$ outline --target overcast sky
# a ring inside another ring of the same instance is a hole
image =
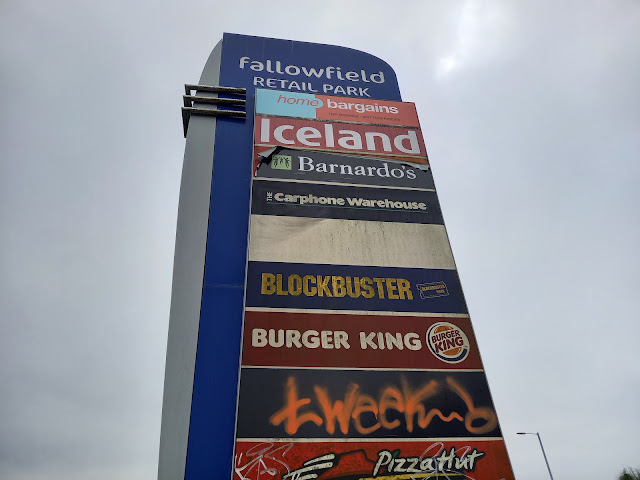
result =
[[[640,467],[640,326],[637,304],[640,290],[640,7],[638,0],[566,1],[443,1],[192,2],[4,0],[0,6],[0,476],[9,480],[154,479],[156,474],[176,219],[184,143],[180,110],[184,83],[197,83],[204,64],[223,31],[339,45],[362,50],[386,60],[396,71],[404,100],[417,105],[450,239],[515,475],[520,480],[538,480],[548,475],[536,437],[515,435],[519,431],[540,432],[556,480],[613,480],[624,466]]]

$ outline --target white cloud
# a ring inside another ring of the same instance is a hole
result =
[[[469,0],[465,1],[456,16],[456,33],[455,40],[446,54],[441,57],[437,65],[436,75],[441,78],[470,67],[481,65],[485,66],[494,61],[507,50],[509,36],[513,28],[514,17],[508,6],[500,3]]]

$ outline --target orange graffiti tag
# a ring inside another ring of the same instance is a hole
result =
[[[298,400],[298,394],[297,385],[294,377],[289,377],[286,387],[286,402],[285,407],[271,417],[270,422],[276,426],[285,421],[285,431],[292,435],[296,433],[300,425],[310,421],[321,427],[323,422],[322,418],[316,414],[311,412],[306,413],[299,416],[297,412],[300,407],[311,403],[311,399],[307,398]]]
[[[407,431],[412,432],[417,428],[425,430],[436,417],[445,422],[461,421],[469,433],[480,434],[492,431],[497,425],[497,416],[490,407],[476,407],[469,392],[459,383],[451,377],[446,377],[444,382],[433,379],[415,390],[401,377],[401,389],[394,385],[389,385],[382,389],[378,399],[361,392],[359,384],[349,383],[343,399],[333,401],[326,386],[314,386],[315,404],[320,408],[318,412],[311,410],[313,400],[307,397],[299,398],[296,377],[290,376],[285,387],[284,406],[270,417],[270,423],[275,426],[283,424],[285,432],[293,436],[304,423],[311,422],[325,429],[329,435],[336,434],[336,426],[342,434],[347,435],[351,427],[360,434],[367,435],[379,429],[389,430],[400,427],[402,423],[399,418],[390,419],[392,411],[402,414]],[[467,411],[454,411],[446,415],[439,408],[428,408],[427,400],[440,394],[445,390],[453,391],[464,403]],[[304,406],[307,411],[301,411]]]
[[[457,383],[454,379],[447,377],[446,381],[450,386],[464,401],[469,411],[465,417],[465,426],[470,433],[481,434],[492,430],[497,426],[498,422],[496,414],[493,410],[485,407],[478,408],[474,406],[473,402],[469,393],[465,391],[463,387]],[[474,427],[472,424],[475,419],[481,419],[486,421],[486,423],[479,427]]]

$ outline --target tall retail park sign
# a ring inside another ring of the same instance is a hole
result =
[[[340,47],[226,34],[207,62],[195,96],[186,95],[183,113],[187,138],[179,211],[162,426],[159,473],[161,479],[227,478],[232,480],[391,479],[432,478],[514,479],[447,237],[415,106],[401,101],[393,69],[374,56]]]

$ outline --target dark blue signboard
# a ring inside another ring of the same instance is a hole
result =
[[[247,88],[247,119],[218,119],[215,132],[215,143],[204,278],[192,399],[185,478],[231,478],[244,290],[253,150],[252,146],[254,98],[255,87],[334,95],[391,100],[401,100],[395,73],[389,65],[374,56],[350,48],[231,34],[224,34],[220,54],[219,86]]]
[[[187,139],[180,195],[160,447],[159,480],[218,478],[238,480],[352,479],[473,474],[479,480],[514,480],[491,397],[472,332],[468,313],[425,152],[396,158],[373,147],[391,142],[386,132],[413,118],[410,142],[423,144],[414,104],[402,103],[394,71],[385,62],[368,54],[342,47],[227,34],[211,53],[198,86],[186,86],[197,92],[183,112]],[[375,123],[347,112],[353,111],[383,113]],[[256,88],[265,117],[255,125]],[[344,153],[332,151],[336,134]],[[326,100],[327,108],[341,111],[321,112],[318,105]],[[310,141],[321,136],[321,124],[325,143]],[[363,137],[370,151],[361,150]],[[361,129],[374,123],[377,130]],[[239,98],[246,90],[246,105]]]
[[[246,307],[289,308],[304,308],[326,310],[343,310],[444,313],[463,314],[467,312],[456,270],[404,268],[391,267],[261,262],[249,261]]]
[[[267,376],[256,368],[243,368],[240,391],[240,403],[238,417],[238,437],[285,438],[294,435],[305,438],[365,438],[370,439],[408,437],[420,439],[428,437],[499,437],[501,433],[483,372],[463,372],[356,370],[272,369]]]
[[[308,183],[255,180],[253,186],[253,198],[252,213],[268,215],[362,220],[433,224],[443,224],[442,218],[435,191],[430,192],[407,190],[363,188],[355,186],[329,185],[321,185]]]

